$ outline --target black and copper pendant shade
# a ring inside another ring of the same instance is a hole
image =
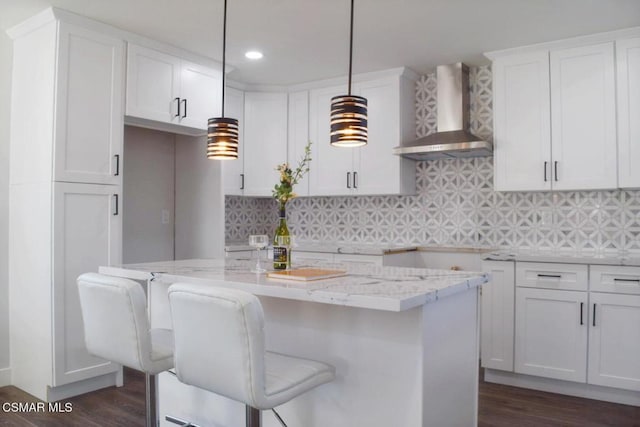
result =
[[[368,125],[367,102],[366,98],[359,96],[351,95],[353,44],[353,29],[354,7],[354,0],[351,0],[351,13],[350,36],[348,89],[348,94],[333,97],[331,101],[330,130],[330,144],[337,147],[359,147],[367,144],[368,140]]]
[[[238,146],[239,124],[237,119],[225,117],[219,117],[217,118],[210,118],[208,121],[207,144],[207,159],[214,159],[223,160],[230,159],[238,159]]]
[[[224,117],[225,94],[226,54],[226,34],[227,0],[224,0],[223,28],[223,53],[222,76],[222,98],[221,117],[213,118],[208,119],[207,134],[207,159],[223,160],[238,159],[239,131],[239,124],[237,119]]]
[[[331,123],[330,141],[331,145],[342,147],[356,147],[366,145],[368,136],[367,100],[363,97],[352,95],[340,95],[332,98],[331,105]]]

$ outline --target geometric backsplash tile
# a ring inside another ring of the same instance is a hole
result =
[[[511,249],[563,250],[587,253],[604,253],[624,251],[640,255],[640,190],[553,192],[493,192],[493,158],[483,158],[438,160],[417,163],[417,194],[413,196],[353,196],[297,198],[287,204],[287,217],[290,230],[302,240],[379,244],[391,243],[414,245],[477,246]],[[249,234],[262,233],[273,234],[277,221],[277,206],[274,200],[226,195],[225,200],[226,240],[246,240]],[[492,79],[490,66],[470,68],[471,132],[492,141]],[[436,85],[434,73],[421,77],[416,86],[416,133],[419,138],[436,130]]]

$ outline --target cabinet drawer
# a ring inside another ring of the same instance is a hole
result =
[[[592,265],[590,268],[590,291],[629,294],[640,294],[640,267],[608,266]]]
[[[570,290],[582,290],[586,291],[588,287],[588,265],[572,264],[538,263],[522,262],[516,262],[516,287],[525,287]]]

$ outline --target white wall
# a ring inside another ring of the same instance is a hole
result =
[[[141,128],[125,126],[124,139],[123,172],[123,263],[132,263],[170,260],[174,258],[174,188],[175,134]],[[167,223],[162,222],[162,210],[168,211]]]
[[[8,295],[8,204],[9,182],[9,134],[10,112],[11,86],[12,48],[11,40],[4,32],[0,32],[0,386],[4,385],[9,383],[8,368],[10,364],[9,347],[9,318]]]
[[[222,190],[220,161],[208,160],[206,156],[206,137],[199,138],[177,135],[176,140],[176,200],[175,259],[224,257],[224,196]]]

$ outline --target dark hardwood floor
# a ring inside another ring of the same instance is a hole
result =
[[[640,408],[523,389],[481,382],[479,404],[479,427],[594,427],[599,426],[622,427],[640,427]],[[35,426],[73,427],[78,426],[112,426],[143,427],[145,423],[144,404],[144,376],[136,371],[125,369],[125,386],[121,388],[109,388],[66,400],[72,405],[72,411],[65,413],[54,413],[46,412],[24,413],[7,412],[3,410],[5,403],[18,402],[38,402],[38,400],[14,387],[0,388],[0,426],[30,427]]]

